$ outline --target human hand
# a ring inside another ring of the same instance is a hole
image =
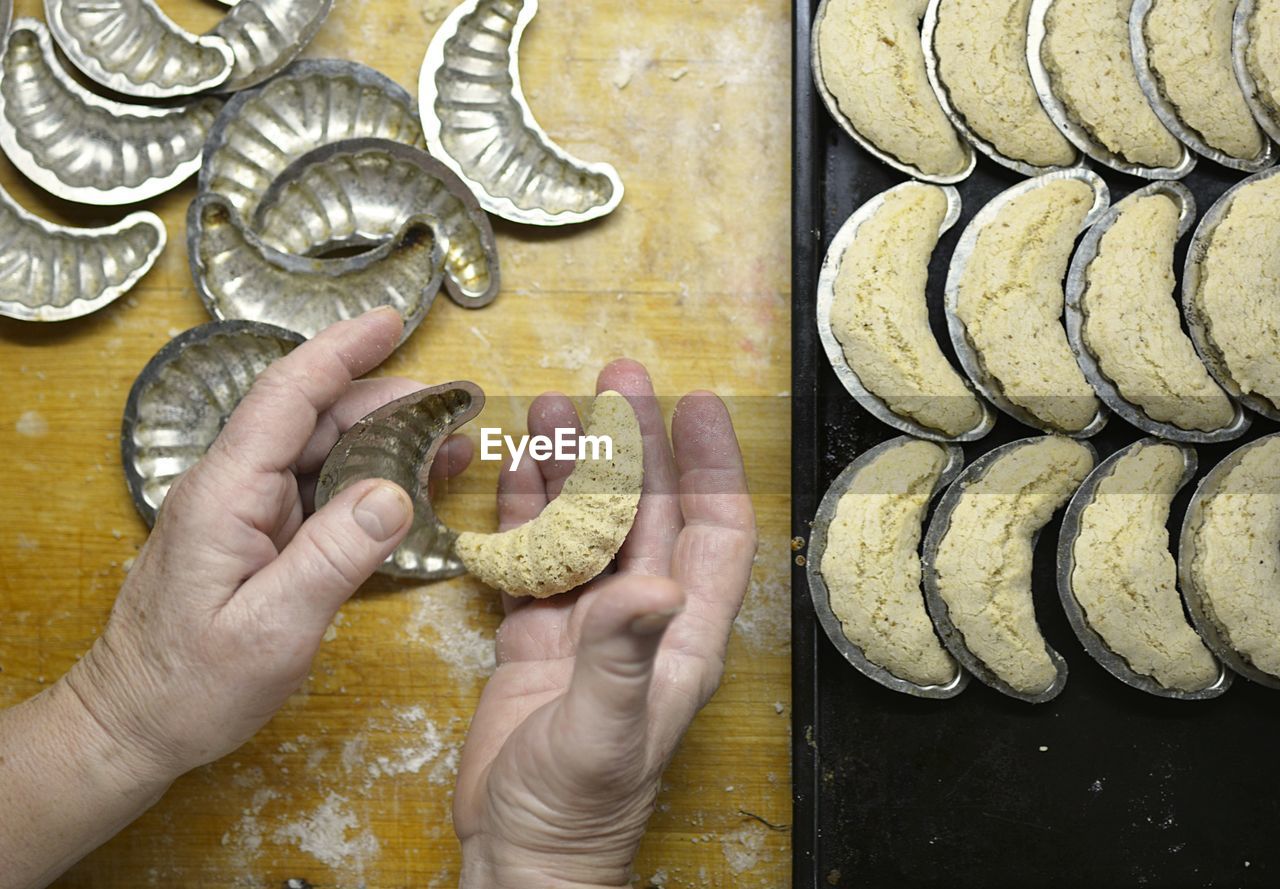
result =
[[[611,571],[574,592],[542,600],[504,599],[507,614],[497,634],[497,669],[486,686],[472,722],[459,769],[453,819],[463,847],[462,889],[613,887],[630,885],[632,862],[656,798],[662,774],[693,718],[719,686],[730,629],[745,594],[756,546],[754,517],[736,437],[724,404],[708,392],[682,398],[673,416],[670,442],[648,375],[640,364],[625,360],[613,363],[600,374],[596,390],[616,390],[630,398],[644,437],[645,489],[634,526]],[[558,493],[573,464],[527,461],[499,476],[499,514],[503,530],[530,520]],[[536,400],[529,410],[530,435],[553,435],[556,428],[581,428],[573,405],[565,396],[547,395]]]
[[[403,325],[394,310],[379,310],[334,325],[267,368],[238,406],[205,457],[176,481],[166,498],[154,528],[123,585],[104,633],[64,680],[119,752],[118,765],[139,780],[164,782],[233,751],[264,725],[305,679],[324,632],[339,608],[401,542],[412,520],[410,496],[390,481],[368,480],[351,486],[308,519],[316,473],[340,434],[370,410],[422,387],[399,378],[352,382],[382,362],[396,346]],[[435,463],[443,475],[462,470],[470,456],[470,443],[461,438],[450,440]]]

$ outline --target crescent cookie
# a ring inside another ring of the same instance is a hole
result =
[[[950,620],[963,637],[965,646],[993,673],[1018,692],[1033,695],[1047,691],[1057,679],[1057,670],[1036,621],[1031,585],[1034,536],[1065,503],[1094,466],[1092,452],[1079,442],[1059,436],[1044,436],[1013,448],[990,464],[983,474],[966,485],[950,516],[933,562],[938,594],[946,604]]]
[[[1240,461],[1221,478],[1214,493],[1200,504],[1200,520],[1194,528],[1194,556],[1191,567],[1192,580],[1207,605],[1206,612],[1227,643],[1256,668],[1280,679],[1280,437],[1273,436],[1248,449]]]
[[[1239,0],[1154,0],[1146,18],[1143,36],[1148,48],[1148,63],[1156,75],[1160,90],[1174,107],[1180,120],[1200,135],[1208,145],[1236,158],[1251,159],[1263,152],[1265,141],[1251,114],[1233,68],[1232,51],[1233,15]]]
[[[1084,312],[1083,335],[1087,348],[1094,355],[1103,374],[1114,383],[1121,396],[1156,421],[1194,430],[1210,431],[1229,426],[1234,416],[1234,406],[1200,361],[1191,342],[1181,327],[1181,318],[1173,294],[1175,283],[1173,262],[1181,209],[1168,197],[1159,193],[1126,200],[1116,207],[1120,213],[1101,239],[1096,257],[1088,264],[1081,304]]]
[[[919,27],[928,0],[829,0],[816,36],[818,75],[855,131],[882,151],[932,177],[962,174],[970,158],[928,83]]]
[[[883,205],[861,224],[842,257],[833,289],[831,328],[849,364],[866,390],[883,399],[892,411],[949,436],[957,436],[976,428],[984,418],[981,404],[943,354],[930,328],[925,292],[929,260],[949,205],[941,187],[908,183],[885,195]]]
[[[958,666],[942,645],[927,614],[921,590],[921,565],[918,553],[925,511],[948,460],[944,447],[917,439],[891,449],[860,469],[841,498],[829,527],[820,569],[828,591],[832,611],[840,621],[845,636],[861,649],[866,659],[898,677],[923,686],[943,685],[955,678]]]
[[[1192,300],[1207,329],[1207,335],[1221,355],[1231,377],[1245,394],[1256,393],[1280,408],[1280,248],[1280,177],[1272,176],[1244,185],[1232,197],[1225,213],[1208,234],[1200,270],[1199,283]]]
[[[1040,54],[1050,78],[1054,93],[1064,105],[1070,117],[1112,153],[1133,164],[1151,167],[1174,167],[1183,157],[1179,142],[1161,123],[1141,90],[1131,54],[1128,21],[1132,0],[1054,0],[1046,16],[1046,34]]]
[[[566,481],[560,494],[534,519],[509,531],[489,534],[466,532],[459,535],[454,548],[468,571],[488,585],[516,596],[546,597],[573,589],[600,574],[614,557],[629,533],[637,512],[643,481],[643,446],[638,420],[626,397],[609,390],[596,397],[584,437],[608,438],[612,443],[612,455],[581,459]]]
[[[970,129],[1006,157],[1040,167],[1071,165],[1077,158],[1076,149],[1058,130],[1044,110],[1034,89],[1027,62],[1027,21],[1031,0],[941,0],[933,42],[938,61],[938,74],[953,107]]]
[[[1254,0],[1254,11],[1247,24],[1249,38],[1244,58],[1246,68],[1256,87],[1256,99],[1267,112],[1273,121],[1280,121],[1280,0]]]
[[[1078,232],[1096,200],[1092,188],[1077,178],[1051,180],[1011,199],[979,232],[956,289],[955,310],[983,366],[1008,400],[1026,410],[1047,426],[1065,432],[1080,432],[1094,420],[1100,405],[1077,364],[1061,322],[1064,305],[1062,281]]]
[[[1176,585],[1176,566],[1169,549],[1168,521],[1171,503],[1184,473],[1185,461],[1180,448],[1165,444],[1148,444],[1131,450],[1118,460],[1097,487],[1094,497],[1082,512],[1073,551],[1072,591],[1090,625],[1112,651],[1124,658],[1134,672],[1153,678],[1166,688],[1190,692],[1205,689],[1218,679],[1218,664],[1187,621]]]

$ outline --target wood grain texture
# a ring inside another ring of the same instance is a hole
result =
[[[726,396],[746,452],[761,528],[761,550],[746,608],[734,634],[725,685],[693,728],[670,770],[637,866],[637,886],[789,886],[789,836],[742,813],[753,813],[778,826],[789,822],[788,531],[789,422],[788,5],[784,0],[655,0],[641,4],[546,0],[521,50],[526,92],[544,127],[571,152],[617,165],[628,190],[621,209],[597,224],[545,232],[498,224],[504,288],[493,307],[469,313],[440,298],[421,328],[382,370],[430,383],[470,378],[490,395],[484,423],[520,430],[528,398],[548,388],[589,396],[597,370],[614,356],[629,355],[646,363],[664,397],[708,387]],[[340,613],[305,687],[258,737],[232,756],[182,778],[155,809],[68,874],[57,886],[132,889],[148,886],[275,887],[300,876],[319,887],[440,887],[457,885],[458,850],[448,815],[456,756],[491,660],[499,607],[492,593],[467,580],[418,587],[375,579]],[[195,189],[192,184],[150,204],[169,225],[170,244],[156,267],[129,296],[91,318],[56,325],[0,324],[0,634],[0,706],[23,700],[60,675],[91,643],[147,530],[132,508],[120,469],[117,435],[127,391],[143,365],[173,334],[207,320],[186,271],[183,216]],[[307,55],[349,57],[375,66],[412,90],[428,38],[451,4],[437,0],[340,0]],[[492,528],[495,466],[484,463],[454,485],[442,510],[457,527]],[[44,197],[0,160],[0,181],[26,206],[59,221],[87,226],[119,217]],[[219,13],[213,4],[174,0],[163,6],[191,29],[207,28]],[[37,0],[17,0],[17,15],[40,15]]]

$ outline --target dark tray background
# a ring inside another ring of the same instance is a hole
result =
[[[1222,698],[1203,702],[1168,701],[1132,689],[1106,673],[1079,645],[1058,603],[1054,570],[1059,518],[1042,533],[1035,560],[1034,591],[1043,634],[1070,664],[1070,679],[1060,698],[1037,707],[1007,698],[976,681],[952,701],[919,700],[881,688],[844,661],[816,622],[802,565],[793,566],[793,695],[794,883],[797,887],[1047,888],[1280,886],[1280,693],[1239,678]],[[809,68],[810,29],[816,2],[796,0],[794,12],[793,312],[793,532],[807,542],[817,503],[836,474],[859,453],[899,433],[862,411],[835,378],[817,337],[813,294],[827,243],[850,213],[871,196],[907,178],[862,151],[831,121],[813,88]],[[930,267],[929,296],[935,333],[954,364],[940,306],[949,255],[969,219],[992,196],[1022,178],[980,156],[976,173],[958,186],[964,203],[962,220],[943,237]],[[1242,175],[1203,160],[1186,180],[1201,212]],[[990,437],[965,447],[968,461],[1000,443],[1038,433],[1003,416]],[[1256,417],[1248,436],[1233,444],[1199,447],[1200,476],[1240,443],[1276,430],[1277,424]],[[1115,416],[1094,442],[1103,457],[1142,435]],[[1100,169],[1115,202],[1145,182]],[[1191,486],[1175,501],[1172,526],[1178,528]]]

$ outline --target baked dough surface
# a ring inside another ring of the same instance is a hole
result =
[[[940,78],[946,89],[953,107],[976,134],[996,148],[1004,156],[1038,166],[1068,166],[1076,160],[1077,150],[1059,131],[1042,108],[1030,77],[1026,55],[1027,18],[1031,0],[941,0],[934,40]]]
[[[1200,280],[1194,299],[1213,344],[1220,352],[1232,379],[1245,394],[1256,393],[1280,408],[1280,248],[1280,177],[1275,176],[1250,183],[1236,192],[1222,218],[1208,235],[1208,244],[1200,269]]]
[[[1173,262],[1180,214],[1178,205],[1166,195],[1154,194],[1122,201],[1120,214],[1100,240],[1098,253],[1088,267],[1081,303],[1084,310],[1083,338],[1105,376],[1114,383],[1121,395],[1155,421],[1174,424],[1183,429],[1211,431],[1230,425],[1235,413],[1231,402],[1204,367],[1181,326],[1181,315],[1173,296],[1175,281]]]
[[[944,685],[956,677],[957,665],[938,639],[927,612],[922,595],[919,550],[923,518],[935,486],[947,464],[947,453],[942,447],[925,441],[912,441],[887,451],[860,470],[841,499],[828,531],[827,542],[820,566],[833,612],[841,622],[846,637],[861,649],[867,659],[898,677],[922,685]]]
[[[1256,85],[1258,98],[1274,120],[1280,120],[1280,0],[1255,0],[1254,12],[1248,24],[1249,42],[1245,55],[1245,64]]]
[[[1280,438],[1273,437],[1247,451],[1240,463],[1222,477],[1216,495],[1201,503],[1201,520],[1193,530],[1195,537],[1195,556],[1192,563],[1193,580],[1210,605],[1212,617],[1227,643],[1260,670],[1280,679]]]
[[[927,79],[919,27],[928,0],[829,0],[817,37],[820,77],[855,130],[885,153],[934,177],[961,174],[969,160],[959,137],[945,115]]]
[[[612,459],[581,459],[566,481],[560,494],[545,507],[539,516],[519,527],[504,532],[487,534],[466,532],[459,535],[454,548],[467,569],[485,584],[516,596],[546,597],[573,589],[600,574],[616,554],[630,530],[636,515],[643,482],[643,446],[638,421],[625,397],[611,390],[596,396],[585,435],[612,437]]]
[[[1092,134],[1095,140],[1130,163],[1151,167],[1171,167],[1178,164],[1182,156],[1179,142],[1161,123],[1141,90],[1133,63],[1129,39],[1128,16],[1132,0],[1055,0],[1046,15],[1046,33],[1041,55],[1056,94],[1072,119]]]
[[[1084,181],[1069,178],[1052,181],[1011,199],[979,233],[958,285],[955,309],[983,365],[1005,397],[1054,429],[1074,433],[1087,427],[1098,411],[1097,398],[1076,362],[1060,319],[1064,309],[1063,278],[1079,231],[1095,200],[1093,191]]]
[[[1161,91],[1174,106],[1181,121],[1199,133],[1207,144],[1235,158],[1253,159],[1263,151],[1264,139],[1252,116],[1235,75],[1232,58],[1232,22],[1238,0],[1154,0],[1146,19],[1144,37],[1148,47],[1148,61],[1160,84]]]
[[[1217,663],[1187,620],[1177,588],[1176,567],[1169,549],[1168,519],[1172,502],[1185,468],[1182,452],[1172,445],[1158,444],[1139,447],[1118,460],[1097,487],[1093,501],[1083,510],[1074,549],[1073,592],[1091,626],[1111,650],[1123,657],[1134,672],[1154,679],[1166,688],[1191,692],[1210,687],[1219,675]]]
[[[835,282],[831,314],[832,331],[840,343],[846,359],[865,388],[885,401],[893,412],[951,437],[977,428],[983,417],[981,404],[943,354],[930,328],[925,291],[929,261],[948,207],[945,193],[940,187],[912,183],[887,195],[882,206],[862,223],[842,258]]]
[[[991,464],[980,478],[965,487],[939,545],[934,563],[938,593],[947,605],[951,621],[962,635],[967,648],[1002,680],[1019,692],[1033,695],[1047,691],[1058,675],[1036,621],[1031,584],[1034,534],[1048,522],[1056,510],[1064,504],[1093,467],[1092,453],[1083,444],[1060,436],[1046,436],[1015,448]]]

